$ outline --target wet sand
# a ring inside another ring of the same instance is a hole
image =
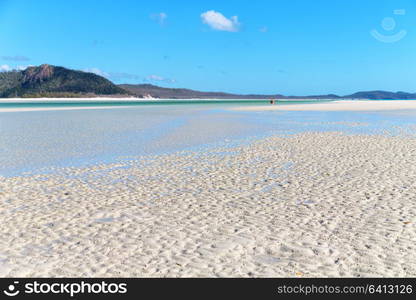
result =
[[[380,100],[382,101],[374,100],[370,101],[362,100],[344,100],[342,101],[337,101],[321,103],[301,104],[285,104],[285,102],[278,102],[274,105],[264,106],[245,106],[233,108],[231,110],[240,111],[273,111],[277,110],[288,111],[369,111],[402,110],[416,110],[416,100]]]
[[[33,107],[11,108],[2,108],[0,109],[0,113],[17,112],[29,112],[50,111],[58,111],[77,110],[87,110],[106,109],[127,108],[131,108],[128,106],[82,106],[76,107],[78,106],[70,107],[60,107],[56,106],[58,107],[41,107],[37,108]]]

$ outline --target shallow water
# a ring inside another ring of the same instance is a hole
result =
[[[414,135],[416,122],[416,111],[396,112],[294,112],[269,111],[257,112],[243,112],[227,110],[233,106],[250,105],[258,105],[259,101],[240,102],[234,103],[178,103],[153,105],[149,104],[130,106],[121,105],[117,108],[81,110],[19,112],[0,112],[0,176],[11,176],[54,171],[54,167],[83,166],[101,163],[108,163],[139,156],[183,150],[196,150],[219,146],[231,146],[249,142],[254,139],[276,134],[281,135],[295,134],[307,131],[340,131],[349,134],[387,134],[396,135],[401,134]],[[91,103],[83,104],[77,104],[91,107]],[[37,107],[32,102],[29,107]],[[114,106],[114,101],[108,105]]]
[[[228,105],[268,105],[270,100],[266,99],[252,100],[242,100],[244,99],[235,100],[231,99],[227,100],[220,99],[216,100],[215,99],[207,100],[202,99],[198,100],[182,100],[178,99],[162,100],[143,100],[137,101],[123,100],[119,101],[113,100],[100,101],[94,100],[87,100],[83,99],[79,100],[74,99],[74,100],[56,100],[41,101],[31,100],[30,102],[7,100],[0,100],[0,109],[5,108],[52,108],[56,107],[63,108],[79,108],[87,106],[106,107],[118,106],[122,107],[129,106],[135,106],[139,107],[148,106],[156,106],[160,105],[164,106],[177,105],[213,105],[213,104],[221,106]],[[323,102],[329,102],[334,100],[279,100],[279,103],[290,104],[299,104]]]

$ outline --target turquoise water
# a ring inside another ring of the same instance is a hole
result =
[[[74,100],[64,100],[48,101],[46,102],[42,101],[20,102],[6,102],[7,100],[0,102],[0,108],[43,108],[66,107],[76,107],[95,106],[99,107],[114,106],[139,106],[137,107],[146,106],[151,106],[160,105],[164,106],[177,105],[251,105],[269,105],[270,99],[258,100],[232,100],[234,99],[226,100],[182,100],[178,99],[176,100],[155,100],[145,101],[147,100],[133,101],[126,100],[120,101],[115,101],[111,100],[103,102],[104,101],[92,101],[84,100],[80,101]],[[286,100],[281,100],[277,103],[292,104],[299,104],[323,102],[328,102],[333,100],[304,100],[300,101]]]
[[[120,107],[103,109],[50,111],[14,112],[0,112],[0,176],[11,176],[34,173],[52,172],[61,167],[74,166],[86,166],[101,163],[109,163],[146,155],[166,153],[182,150],[205,150],[218,146],[234,146],[272,135],[287,135],[310,131],[338,131],[350,134],[398,134],[413,135],[416,123],[416,111],[394,112],[288,112],[276,111],[250,112],[232,111],[228,109],[237,106],[259,104],[259,101],[215,102],[208,101],[200,102],[191,101],[165,104],[150,102],[134,105],[124,102],[109,102],[104,105]],[[63,102],[42,104],[29,103],[29,107],[73,106],[100,106],[105,104],[95,102],[81,103]],[[2,102],[0,108],[5,108]]]

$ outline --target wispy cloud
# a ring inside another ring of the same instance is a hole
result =
[[[240,28],[240,24],[237,16],[233,16],[230,18],[226,18],[222,13],[214,11],[215,10],[211,10],[205,12],[201,14],[201,18],[203,23],[206,24],[215,30],[233,32],[237,32]]]
[[[166,13],[162,12],[158,13],[155,13],[150,15],[150,18],[155,21],[161,25],[161,26],[165,24],[167,17],[168,17]]]
[[[25,56],[17,55],[15,56],[1,56],[2,59],[8,61],[28,61],[31,59]]]
[[[259,28],[259,31],[263,33],[269,32],[268,31],[268,27],[266,26],[262,26],[264,27]]]
[[[3,64],[5,65],[0,65],[0,72],[17,71],[22,71],[30,67],[34,65],[20,65],[15,67],[9,66],[11,65]]]
[[[116,81],[125,79],[130,80],[138,80],[142,79],[142,77],[138,75],[129,73],[121,72],[110,72],[109,74],[108,72],[109,78],[113,79],[111,80],[116,80]]]
[[[92,68],[87,68],[82,71],[86,72],[93,73],[97,75],[105,77],[109,77],[109,73],[103,71],[98,68],[94,68],[96,67]]]
[[[143,76],[142,76],[135,74],[123,72],[107,72],[95,67],[91,68],[87,68],[82,71],[87,72],[89,72],[104,77],[113,81],[129,80],[140,81],[144,80]]]
[[[168,78],[154,74],[147,76],[146,77],[135,74],[123,72],[107,72],[95,67],[91,68],[86,68],[82,70],[85,72],[94,73],[94,74],[105,77],[105,78],[116,81],[126,80],[130,80],[146,82],[157,82],[174,83],[177,81],[176,80]]]
[[[174,83],[176,82],[176,80],[157,75],[153,74],[148,76],[145,79],[145,81],[155,82],[159,82]]]
[[[22,71],[28,68],[29,67],[33,67],[33,65],[20,65],[16,67],[16,70]]]

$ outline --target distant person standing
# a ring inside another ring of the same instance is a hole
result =
[[[274,105],[275,103],[275,99],[271,99],[270,102],[270,104]]]

